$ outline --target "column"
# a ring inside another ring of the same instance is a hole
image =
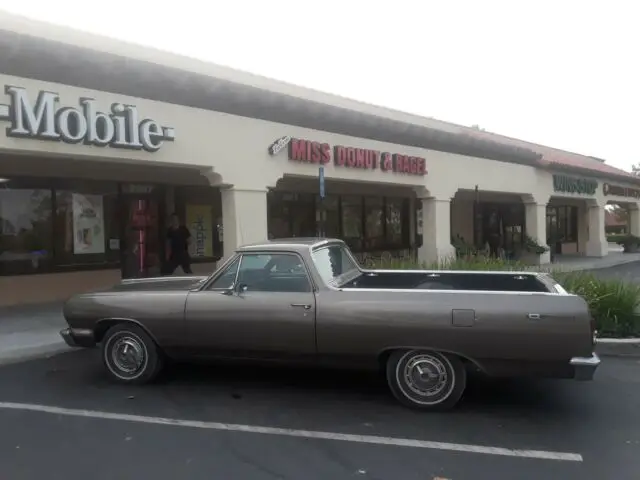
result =
[[[640,207],[637,203],[628,207],[628,222],[629,234],[640,238]]]
[[[588,202],[582,202],[578,207],[578,251],[580,255],[586,255],[587,250],[588,238],[589,234],[588,217],[587,213],[588,209]]]
[[[605,257],[608,253],[608,243],[605,234],[605,211],[603,205],[593,204],[589,204],[587,208],[588,234],[588,239],[586,247],[586,255],[592,257]]]
[[[536,242],[539,246],[545,246],[549,248],[547,244],[546,219],[546,203],[532,202],[530,203],[525,203],[525,229],[526,235]],[[550,250],[548,250],[544,253],[537,256],[538,258],[534,259],[535,263],[542,264],[546,264],[550,263]]]
[[[267,191],[233,188],[225,188],[221,190],[224,259],[228,259],[239,245],[261,242],[268,240],[267,221]]]
[[[422,263],[431,264],[437,262],[441,262],[445,260],[455,258],[455,250],[451,243],[450,206],[450,199],[443,200],[431,197],[433,198],[418,198],[417,201],[422,203],[422,245],[418,250],[418,260]]]

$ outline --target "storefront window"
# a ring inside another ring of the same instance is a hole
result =
[[[387,198],[386,201],[386,241],[391,246],[400,246],[403,242],[403,213],[405,201],[403,199]],[[408,225],[406,225],[407,231],[408,229]]]
[[[78,265],[83,264],[118,263],[120,254],[120,220],[118,212],[118,197],[117,184],[95,184],[87,182],[78,182],[76,186],[71,185],[55,190],[55,199],[56,213],[54,227],[55,259],[56,265]]]
[[[0,185],[0,274],[6,275],[26,273],[35,273],[45,271],[50,268],[52,257],[52,197],[51,190],[47,188],[40,188],[16,181],[3,181]]]
[[[503,252],[508,257],[514,257],[522,247],[525,221],[524,204],[509,205],[504,203],[475,203],[475,242],[477,247],[483,249],[487,247],[492,255],[499,255]]]
[[[324,236],[331,238],[340,238],[340,219],[339,196],[327,196],[322,201],[322,206],[324,210],[325,219],[324,230]],[[318,199],[318,203],[320,206],[320,199]]]
[[[297,237],[313,237],[317,235],[316,222],[316,217],[315,196],[312,194],[295,194],[289,207],[291,214],[291,224],[292,236]]]
[[[270,238],[281,238],[293,236],[306,236],[320,234],[324,226],[324,236],[343,239],[354,252],[366,252],[410,248],[409,200],[404,198],[393,198],[353,195],[330,195],[321,200],[318,194],[313,198],[314,202],[309,201],[306,194],[272,191],[268,195],[268,229]],[[309,206],[315,206],[315,212],[309,210]],[[320,222],[324,210],[324,225]],[[312,232],[316,233],[299,234],[298,232]]]
[[[190,245],[190,254],[194,262],[203,261],[211,261],[222,257],[223,247],[223,233],[221,228],[222,222],[222,210],[220,194],[219,190],[211,187],[177,187],[175,191],[175,198],[176,212],[189,229],[192,236],[192,241]]]
[[[380,197],[365,197],[364,201],[365,209],[365,250],[376,250],[385,248],[385,228],[384,224],[385,218],[384,199]]]
[[[269,191],[267,196],[268,212],[268,234],[270,239],[279,238],[287,238],[292,237],[289,218],[288,202],[285,201],[285,194],[273,191]]]
[[[363,246],[362,242],[363,234],[363,197],[357,196],[342,196],[342,237],[352,250],[356,251],[363,251]]]
[[[547,235],[549,244],[577,242],[578,235],[577,226],[578,208],[575,206],[547,206]]]

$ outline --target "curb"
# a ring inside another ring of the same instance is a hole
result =
[[[601,356],[618,357],[623,357],[640,358],[640,338],[623,339],[605,338],[597,339],[596,348],[596,353]]]
[[[63,342],[54,343],[18,349],[4,353],[0,351],[0,367],[3,366],[44,358],[49,358],[53,356],[74,350]]]

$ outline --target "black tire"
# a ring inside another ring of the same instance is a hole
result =
[[[152,338],[140,327],[131,323],[120,323],[110,328],[106,333],[102,341],[102,360],[106,370],[111,379],[119,383],[140,385],[151,382],[157,378],[164,366],[163,354]]]
[[[389,356],[386,366],[386,375],[388,384],[395,397],[404,405],[411,408],[428,411],[440,411],[452,409],[459,401],[466,387],[466,369],[460,358],[454,355],[426,350],[399,350],[394,352]],[[419,373],[420,367],[424,373]]]

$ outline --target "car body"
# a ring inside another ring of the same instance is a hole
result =
[[[548,275],[532,272],[483,272],[408,270],[370,270],[361,268],[341,239],[277,239],[242,247],[210,276],[167,277],[124,280],[108,290],[76,295],[66,302],[63,313],[70,327],[60,333],[69,345],[84,347],[102,346],[103,362],[113,378],[126,383],[150,382],[160,371],[165,358],[185,359],[214,358],[329,364],[360,368],[385,368],[391,390],[403,404],[424,409],[440,409],[453,407],[463,393],[469,368],[493,376],[531,376],[591,380],[601,360],[594,354],[595,329],[585,300],[567,292]]]

